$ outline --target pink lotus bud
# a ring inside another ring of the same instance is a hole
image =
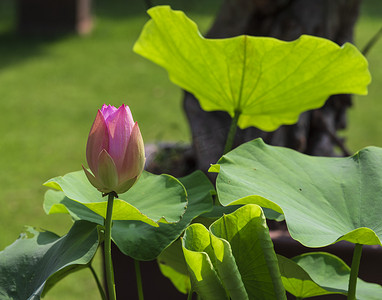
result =
[[[83,167],[86,175],[93,186],[103,193],[109,193],[114,191],[118,194],[123,193],[130,189],[138,179],[143,170],[145,161],[144,146],[142,137],[137,122],[134,123],[132,115],[129,107],[122,104],[118,109],[110,105],[104,105],[98,112],[89,134],[86,151],[86,156],[89,167],[92,173]]]

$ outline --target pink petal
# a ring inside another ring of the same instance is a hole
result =
[[[106,105],[104,104],[101,109],[101,111],[103,115],[106,122],[110,115],[114,114],[117,110],[117,108],[111,105]]]
[[[109,116],[106,122],[109,130],[109,145],[108,152],[113,159],[117,167],[118,171],[120,171],[122,167],[122,163],[124,158],[127,146],[129,142],[131,131],[133,126],[131,112],[130,116],[124,105],[122,105],[116,112]]]
[[[100,152],[104,149],[108,149],[109,139],[108,129],[106,123],[102,114],[99,109],[98,112],[89,134],[86,149],[86,156],[89,167],[96,177],[98,173],[98,159]]]
[[[127,120],[131,127],[131,130],[134,125],[135,124],[133,118],[130,108],[126,105],[122,104],[122,106],[126,109],[127,115]]]
[[[119,182],[136,177],[139,177],[142,172],[144,168],[145,160],[144,145],[140,130],[137,121],[132,130],[128,146],[125,155],[122,167],[123,173],[119,174],[120,178]]]

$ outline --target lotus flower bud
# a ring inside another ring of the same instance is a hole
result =
[[[89,134],[86,150],[86,158],[91,172],[83,167],[86,175],[93,186],[103,193],[115,192],[118,194],[123,193],[130,189],[138,179],[144,169],[145,157],[143,140],[137,122],[134,123],[132,115],[128,106],[123,105],[118,108],[110,105],[104,105],[98,112]]]

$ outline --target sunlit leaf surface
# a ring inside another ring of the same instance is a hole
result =
[[[217,190],[220,202],[224,205],[253,203],[284,213],[288,228],[292,237],[308,247],[322,247],[340,240],[346,240],[353,243],[373,245],[381,245],[382,231],[382,148],[368,147],[347,158],[312,157],[290,149],[266,145],[260,138],[240,146],[224,156],[219,160],[220,170],[217,180]]]
[[[281,124],[292,124],[297,122],[299,114],[304,111],[322,106],[330,95],[346,93],[366,94],[370,78],[367,61],[355,47],[348,43],[341,47],[326,39],[304,35],[294,42],[285,42],[273,38],[245,36],[223,39],[205,39],[199,32],[195,23],[185,16],[184,12],[171,10],[169,6],[158,6],[147,11],[152,19],[147,23],[134,47],[134,51],[166,69],[173,82],[196,96],[205,111],[227,111],[232,117],[237,110],[241,114],[237,124],[242,128],[254,126],[267,131],[276,130]]]

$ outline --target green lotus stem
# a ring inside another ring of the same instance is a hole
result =
[[[193,291],[191,288],[188,294],[187,300],[192,300]]]
[[[134,260],[135,266],[136,277],[139,300],[143,300],[144,298],[142,283],[141,274],[140,265],[138,260]]]
[[[359,269],[362,251],[362,244],[355,244],[352,261],[351,267],[351,271],[349,280],[348,293],[347,299],[350,300],[355,300],[356,298],[356,288]]]
[[[366,56],[372,47],[377,43],[380,38],[382,38],[382,26],[377,33],[368,41],[366,45],[362,51],[362,53],[365,57]]]
[[[233,144],[237,129],[237,125],[240,114],[240,112],[239,111],[235,111],[234,118],[233,116],[232,121],[229,130],[223,154],[225,154],[229,152],[232,148]]]
[[[98,289],[101,296],[102,300],[107,300],[107,298],[103,289],[100,281],[92,265],[90,264],[89,263],[89,268],[92,274],[94,279],[95,279],[97,286]]]
[[[115,192],[108,193],[107,213],[105,221],[105,227],[104,250],[104,255],[105,265],[106,279],[108,294],[108,300],[116,300],[115,286],[114,279],[114,275],[111,254],[111,236],[112,216],[114,197],[117,196]]]

